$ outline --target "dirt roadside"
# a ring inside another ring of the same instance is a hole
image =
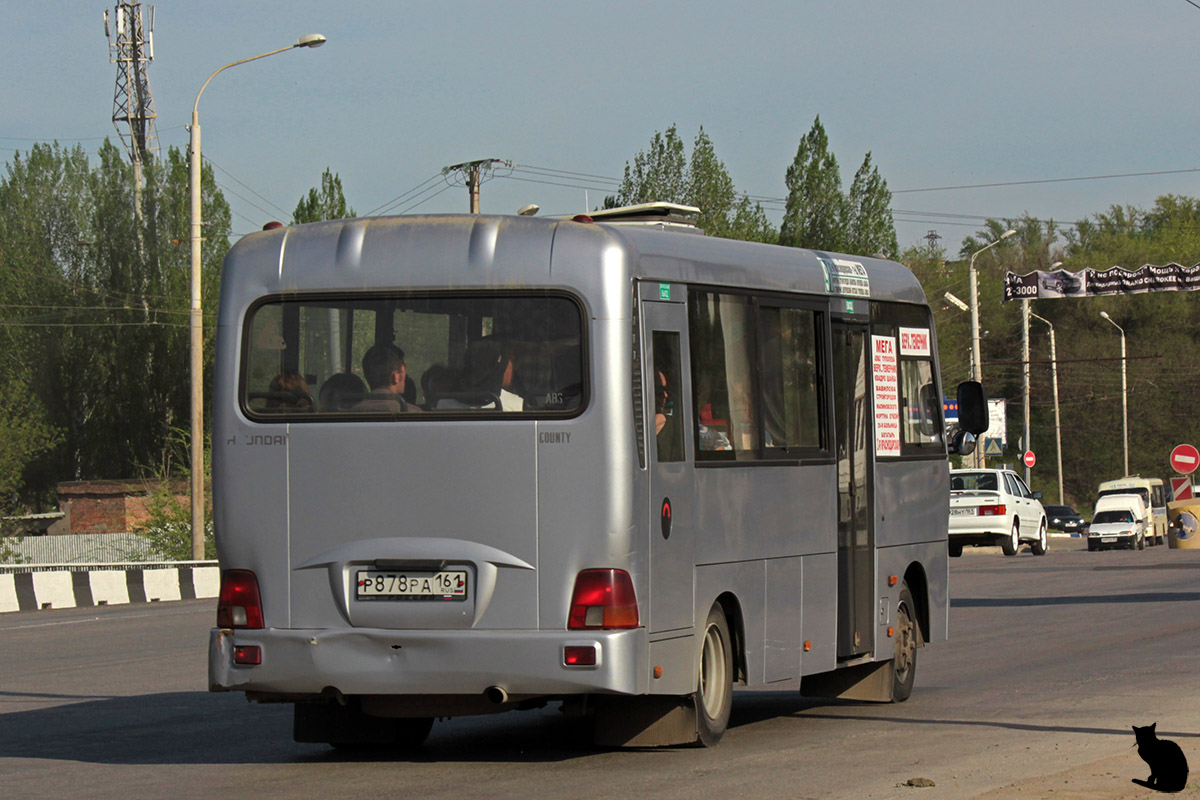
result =
[[[1191,767],[1188,785],[1182,792],[1171,794],[1162,793],[1133,783],[1132,778],[1145,779],[1150,771],[1132,747],[1127,753],[1102,759],[1055,773],[1031,778],[975,796],[971,800],[1028,800],[1032,798],[1053,798],[1057,800],[1147,800],[1151,798],[1200,798],[1200,777],[1196,773],[1196,766],[1200,761],[1200,747],[1186,741],[1180,743]]]

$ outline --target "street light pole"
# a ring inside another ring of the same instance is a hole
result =
[[[1113,320],[1106,311],[1101,311],[1100,315],[1120,331],[1121,337],[1121,369],[1122,391],[1123,432],[1124,454],[1124,475],[1129,476],[1128,423],[1126,352],[1126,338],[1124,329]]]
[[[1012,228],[1001,234],[999,238],[972,254],[969,265],[969,277],[972,345],[972,380],[982,383],[982,363],[980,351],[980,335],[977,276],[975,265],[976,258],[981,254],[1017,232]],[[981,468],[986,464],[982,446],[975,451],[975,462],[977,468]]]
[[[191,304],[189,317],[190,339],[190,374],[191,390],[190,405],[191,531],[193,560],[204,559],[204,511],[203,348],[201,229],[202,225],[201,202],[201,129],[198,117],[198,106],[201,96],[213,78],[225,69],[296,48],[315,48],[325,43],[326,37],[320,34],[310,34],[302,37],[294,44],[222,66],[211,74],[197,94],[192,111],[189,146],[190,209],[191,217],[191,261],[190,282]]]
[[[1058,501],[1060,505],[1064,504],[1064,488],[1061,437],[1061,430],[1056,353],[1055,333],[1053,324],[1031,311],[1030,316],[1048,325],[1050,332],[1050,355],[1052,370],[1052,389],[1054,401],[1055,419],[1056,452],[1058,471]]]
[[[1030,402],[1031,398],[1031,390],[1029,354],[1029,331],[1030,317],[1034,316],[1031,310],[1031,299],[1022,299],[1022,351],[1023,403],[1023,446],[1025,450],[1032,451],[1031,432],[1030,426],[1031,416]],[[1026,464],[1024,472],[1025,483],[1030,486],[1031,474],[1031,468]],[[1056,269],[1062,265],[1062,261],[1056,261],[1048,267],[1048,271]]]

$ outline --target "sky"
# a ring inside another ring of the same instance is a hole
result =
[[[148,67],[160,148],[186,148],[192,103],[208,75],[225,64],[291,44],[309,32],[329,38],[322,48],[292,50],[221,72],[204,91],[199,107],[203,152],[232,208],[235,234],[250,233],[269,220],[285,220],[327,167],[340,176],[347,200],[358,213],[439,213],[468,211],[467,189],[444,180],[443,167],[486,157],[513,163],[493,171],[480,190],[483,213],[509,213],[535,202],[543,215],[579,213],[599,205],[652,136],[674,124],[689,147],[702,126],[740,191],[760,199],[774,224],[781,218],[785,171],[818,115],[848,186],[867,151],[889,185],[900,246],[918,245],[933,230],[951,255],[990,218],[1036,217],[1067,225],[1120,204],[1149,209],[1160,194],[1200,195],[1200,105],[1195,98],[1200,9],[1186,0],[828,0],[692,0],[682,3],[492,0],[488,2],[163,0],[154,4],[154,58]],[[95,153],[105,137],[119,141],[112,120],[116,72],[104,34],[103,3],[0,0],[11,37],[0,51],[0,160],[7,162],[37,142],[57,141]]]

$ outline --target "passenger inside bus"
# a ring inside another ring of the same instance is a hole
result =
[[[404,351],[394,345],[380,343],[369,348],[363,357],[362,363],[370,394],[355,404],[354,411],[399,413],[411,410],[403,395],[407,387],[407,374],[404,358]]]
[[[266,398],[266,410],[277,412],[312,411],[313,403],[308,383],[298,372],[286,370],[271,379]]]
[[[506,343],[494,338],[486,337],[470,345],[467,351],[467,370],[470,384],[469,389],[476,396],[465,401],[473,407],[496,407],[504,411],[523,411],[524,401],[521,396],[512,391],[515,368],[515,358],[512,350]]]
[[[352,409],[367,391],[365,383],[358,376],[350,372],[339,372],[330,376],[321,386],[319,392],[320,410],[326,412],[346,411]]]

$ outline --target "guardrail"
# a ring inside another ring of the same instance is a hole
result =
[[[118,562],[98,564],[24,564],[0,566],[0,613],[10,612],[166,601],[216,597],[219,592],[219,568],[216,561],[184,561],[180,562]]]

